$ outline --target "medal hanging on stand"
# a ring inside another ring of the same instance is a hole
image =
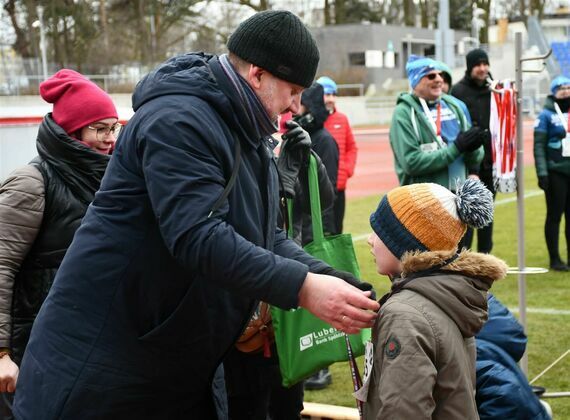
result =
[[[517,187],[516,177],[516,93],[513,84],[508,80],[503,82],[499,82],[492,86],[490,120],[489,127],[491,135],[491,141],[493,164],[493,181],[496,191],[504,193],[508,193],[515,192]]]

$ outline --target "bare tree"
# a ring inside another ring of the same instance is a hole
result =
[[[271,9],[271,5],[269,0],[260,0],[256,2],[249,0],[238,0],[238,4],[245,6],[247,6],[258,12]],[[229,0],[225,0],[228,2],[233,2],[235,1]]]
[[[15,34],[15,40],[13,44],[14,49],[24,60],[24,70],[27,75],[31,75],[35,72],[31,64],[30,59],[39,56],[38,40],[32,25],[37,18],[36,8],[37,4],[34,0],[25,1],[7,0],[3,6],[9,17]]]
[[[329,25],[332,23],[331,18],[331,13],[329,0],[324,0],[324,23],[325,25]]]
[[[490,12],[491,0],[476,0],[476,4],[478,8],[480,8],[485,11],[484,15],[480,17],[485,21],[485,24],[481,30],[479,37],[482,43],[488,43],[488,28],[490,21]]]
[[[416,14],[416,10],[415,5],[413,0],[403,0],[403,2],[404,22],[406,26],[415,26]]]

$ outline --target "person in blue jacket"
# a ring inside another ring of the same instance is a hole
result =
[[[550,262],[550,270],[565,272],[570,271],[570,124],[569,116],[570,104],[570,78],[563,76],[558,76],[551,83],[551,94],[547,97],[542,111],[535,122],[534,131],[534,158],[539,187],[544,191],[547,210],[544,231]],[[566,261],[562,260],[559,250],[559,240],[562,215],[565,219],[565,230],[564,234],[567,247]]]
[[[489,319],[476,337],[477,356],[476,367],[476,401],[479,415],[481,420],[507,419],[512,420],[550,420],[550,416],[542,403],[534,393],[525,376],[517,364],[524,354],[527,342],[527,338],[522,327],[510,311],[498,300],[492,294],[488,294],[488,301]]]
[[[218,57],[198,52],[175,57],[159,66],[139,82],[132,97],[135,113],[122,133],[99,189],[75,236],[35,322],[20,370],[13,410],[17,419],[129,419],[216,418],[211,385],[215,371],[244,329],[259,299],[285,309],[302,306],[341,331],[353,333],[372,325],[378,305],[369,294],[330,274],[337,274],[331,267],[305,253],[277,227],[278,182],[270,135],[275,132],[278,113],[298,110],[301,91],[312,84],[320,55],[311,34],[296,16],[286,11],[266,11],[255,14],[240,25],[228,40],[229,54]],[[225,189],[237,164],[234,187]],[[299,128],[289,136],[305,138],[306,132]]]

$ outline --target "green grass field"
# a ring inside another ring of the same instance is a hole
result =
[[[535,377],[570,348],[570,295],[570,273],[549,272],[545,274],[526,275],[527,322],[529,379]],[[543,194],[539,192],[536,181],[534,168],[528,166],[525,170],[525,190],[529,196],[525,201],[525,243],[527,267],[548,267],[549,262],[543,232],[545,213],[545,202]],[[505,260],[509,266],[517,266],[517,205],[514,194],[498,194],[495,215],[493,254]],[[355,406],[351,393],[353,388],[347,363],[339,363],[332,366],[333,384],[324,390],[318,391],[305,391],[305,401],[347,406]],[[373,196],[348,201],[345,219],[345,232],[349,232],[357,239],[370,232],[368,220],[370,214],[377,206],[380,196]],[[365,239],[355,241],[355,247],[363,278],[374,285],[379,296],[389,290],[389,278],[376,274],[374,262]],[[570,356],[569,354],[534,384],[546,387],[547,392],[570,391]],[[508,275],[505,279],[495,284],[491,291],[500,300],[510,308],[518,308],[518,275]],[[570,419],[570,397],[547,399],[552,407],[555,419]],[[562,234],[560,240],[560,251],[564,260],[566,254],[566,245]],[[567,313],[557,314],[555,310],[551,315],[535,309],[561,310]],[[360,358],[359,367],[364,363]],[[564,221],[560,231],[563,232]]]

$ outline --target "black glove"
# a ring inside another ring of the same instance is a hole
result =
[[[358,279],[351,273],[343,271],[337,270],[331,267],[330,267],[318,273],[321,274],[328,275],[340,278],[349,284],[363,291],[371,291],[372,293],[369,299],[376,300],[376,293],[371,284],[366,282],[363,282]]]
[[[285,195],[292,199],[295,195],[294,187],[303,163],[309,156],[311,145],[311,140],[309,134],[295,122],[291,120],[286,122],[287,132],[282,135],[283,142],[277,162],[278,169]]]
[[[456,146],[460,153],[472,152],[481,146],[488,135],[488,130],[483,130],[479,127],[473,127],[468,130],[459,134],[454,142]]]
[[[543,190],[543,191],[547,191],[549,187],[549,177],[547,176],[539,176],[538,179],[538,184],[539,188]]]

